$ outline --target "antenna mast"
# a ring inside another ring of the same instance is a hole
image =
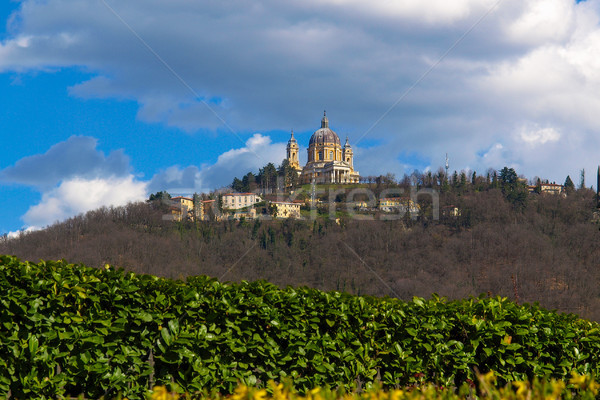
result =
[[[448,153],[446,153],[445,162],[446,179],[448,178],[449,162]]]

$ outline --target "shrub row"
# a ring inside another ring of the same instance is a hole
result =
[[[417,298],[408,303],[389,298],[358,297],[336,292],[326,292],[305,288],[280,289],[266,282],[221,283],[207,277],[192,277],[183,282],[130,273],[109,266],[99,269],[62,262],[28,263],[9,256],[0,256],[0,396],[51,398],[82,393],[87,397],[112,396],[119,392],[131,399],[142,398],[153,385],[174,382],[191,394],[209,389],[231,394],[239,382],[260,387],[270,380],[291,379],[301,392],[317,387],[352,387],[379,381],[386,387],[398,387],[429,382],[445,386],[457,386],[466,381],[476,379],[474,367],[483,372],[494,370],[500,382],[530,379],[539,376],[568,379],[571,371],[597,375],[600,368],[600,330],[598,324],[583,320],[572,314],[558,314],[533,305],[518,305],[503,298],[476,298],[450,302],[435,296],[428,300]]]

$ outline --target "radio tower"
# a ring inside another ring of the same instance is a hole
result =
[[[446,153],[445,163],[446,179],[448,179],[449,162],[448,153]]]

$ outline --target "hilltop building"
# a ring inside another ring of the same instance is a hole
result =
[[[193,198],[182,196],[178,196],[170,199],[169,213],[166,218],[178,222],[189,220],[190,221],[197,221],[208,220],[212,211],[213,213],[215,200],[201,200],[195,203]]]
[[[540,183],[537,185],[529,185],[527,190],[531,193],[537,192],[541,194],[566,195],[565,188],[564,186],[559,184],[545,182],[547,183]]]
[[[253,193],[229,193],[221,195],[222,203],[222,209],[237,210],[253,206],[263,200],[257,194]]]
[[[298,157],[299,147],[292,130],[291,136],[287,146],[287,158],[289,165],[297,171],[300,177],[300,184],[314,183],[359,183],[360,176],[359,172],[354,170],[353,161],[353,152],[347,137],[344,147],[342,146],[339,137],[334,131],[329,128],[329,122],[325,112],[321,122],[321,128],[315,131],[311,137],[309,142],[308,153],[308,163],[301,169]]]
[[[420,206],[409,198],[395,197],[397,198],[385,198],[380,200],[378,207],[380,211],[387,212],[395,212],[404,213],[409,212],[412,216],[413,214],[417,215],[420,210]]]
[[[279,218],[289,218],[300,219],[301,215],[300,211],[301,203],[296,202],[274,201],[269,202],[270,206],[270,211],[274,217]]]
[[[194,202],[192,198],[182,196],[179,196],[171,198],[171,205],[169,210],[170,214],[170,219],[176,221],[180,221],[188,219],[193,219]]]

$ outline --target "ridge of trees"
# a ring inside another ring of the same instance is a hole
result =
[[[177,278],[193,275],[206,275],[232,281],[265,279],[277,285],[311,286],[318,289],[346,291],[354,294],[385,295],[409,299],[415,296],[427,297],[435,292],[453,299],[487,292],[509,297],[520,302],[539,302],[546,308],[578,313],[583,317],[600,320],[600,271],[597,267],[600,252],[595,193],[588,188],[573,189],[567,197],[526,193],[526,185],[511,168],[482,175],[458,173],[441,182],[435,174],[413,174],[397,182],[392,176],[368,179],[364,186],[376,192],[392,186],[431,187],[440,188],[440,205],[457,207],[461,214],[454,217],[444,216],[437,222],[426,213],[417,220],[403,219],[363,221],[336,214],[337,221],[325,213],[314,220],[191,222],[176,223],[163,220],[164,204],[159,201],[132,204],[122,207],[104,207],[51,226],[43,230],[23,234],[13,239],[0,238],[0,253],[15,255],[25,260],[62,259],[98,267],[108,263],[121,266],[135,272]]]

